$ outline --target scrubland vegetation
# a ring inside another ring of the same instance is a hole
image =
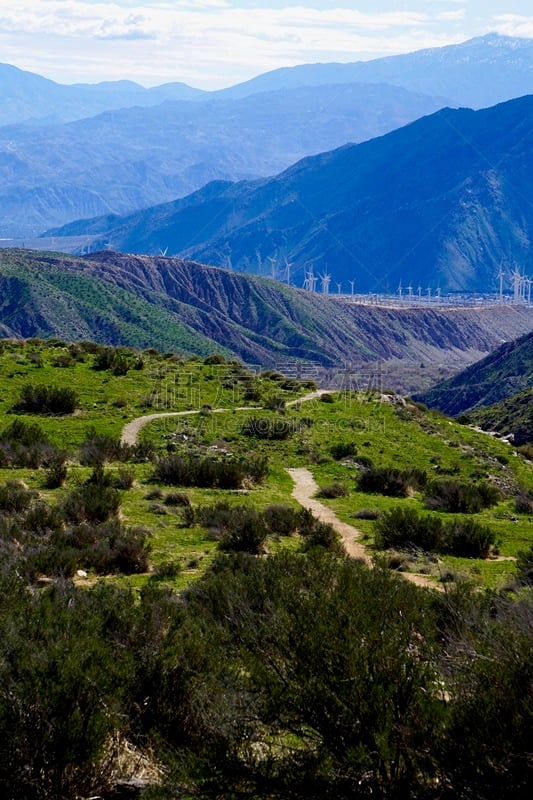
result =
[[[531,787],[533,488],[533,464],[508,445],[388,393],[350,391],[300,403],[313,386],[269,372],[253,374],[221,357],[187,361],[179,356],[34,340],[0,345],[0,581],[3,600],[0,615],[0,787],[7,798],[30,800],[122,796],[157,798],[417,798],[421,800],[526,798]],[[347,557],[337,531],[294,502],[287,467],[310,468],[319,485],[321,501],[358,529],[375,564],[372,569]],[[143,413],[189,412],[153,421],[142,429],[135,445],[122,442],[122,427]],[[419,588],[403,578],[407,572],[424,573],[431,588]],[[52,410],[50,399],[75,393],[75,403]]]

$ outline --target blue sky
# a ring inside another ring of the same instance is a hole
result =
[[[306,0],[123,0],[2,0],[0,7],[0,60],[64,83],[127,79],[149,86],[169,81],[183,81],[198,88],[213,89],[231,85],[277,67],[313,62],[369,60],[373,58],[459,42],[490,32],[533,38],[533,10],[531,0],[369,0],[365,2]]]

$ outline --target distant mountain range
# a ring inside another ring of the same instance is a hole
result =
[[[331,149],[350,141],[362,141],[390,130],[443,106],[443,101],[385,85],[350,85],[306,87],[249,96],[241,100],[216,100],[192,102],[167,102],[148,109],[139,107],[110,111],[88,119],[57,125],[0,127],[0,236],[26,236],[41,232],[48,227],[86,216],[131,211],[186,194],[215,179],[234,180],[276,173],[308,154]]]
[[[65,86],[8,65],[0,65],[0,95],[3,125],[0,129],[0,237],[28,237],[78,218],[106,214],[124,214],[185,195],[216,179],[233,181],[275,174],[305,156],[379,136],[446,105],[478,107],[533,92],[533,40],[490,35],[457,45],[355,64],[314,64],[278,70],[217,92],[204,92],[176,82],[148,89],[128,81]]]
[[[10,337],[58,337],[68,340],[86,340],[206,355],[217,351],[263,367],[279,367],[279,363],[347,370],[355,389],[372,363],[402,360],[420,373],[412,385],[423,386],[428,370],[419,369],[421,360],[440,365],[449,372],[452,364],[466,364],[492,349],[503,339],[509,339],[531,329],[533,322],[531,310],[509,306],[462,309],[392,309],[352,304],[335,298],[309,294],[264,278],[252,277],[170,258],[138,256],[104,252],[81,258],[18,250],[0,250],[0,335]]]
[[[507,399],[518,393],[533,388],[533,332],[529,332],[515,341],[506,342],[486,357],[430,390],[417,397],[430,407],[438,409],[452,416],[470,413]]]
[[[389,83],[415,92],[452,98],[455,104],[473,108],[482,108],[533,92],[533,39],[507,37],[493,33],[471,39],[461,44],[422,50],[411,53],[352,63],[309,64],[275,70],[223,91],[224,96],[241,97],[253,92],[325,83]]]
[[[278,69],[225,89],[209,92],[194,88],[180,82],[173,82],[146,89],[138,84],[127,80],[87,84],[63,85],[8,64],[0,64],[0,100],[2,107],[2,125],[30,122],[49,123],[66,122],[92,116],[108,110],[137,106],[150,107],[167,100],[241,99],[253,94],[328,84],[355,83],[388,83],[416,93],[445,97],[455,104],[476,108],[493,105],[499,102],[533,92],[533,40],[489,34],[455,45],[418,51],[413,53],[351,63],[318,63]]]
[[[507,288],[514,265],[530,270],[533,233],[533,207],[530,196],[533,183],[533,95],[478,111],[445,109],[372,141],[307,158],[274,178],[250,182],[211,184],[188,197],[122,218],[111,217],[81,222],[48,233],[53,236],[78,235],[94,236],[93,249],[105,247],[126,252],[155,253],[162,251],[216,266],[231,266],[237,271],[270,273],[274,264],[277,276],[286,277],[289,263],[292,280],[301,286],[312,265],[316,275],[332,274],[331,291],[339,281],[348,292],[348,282],[354,279],[358,292],[395,292],[401,281],[405,292],[436,291],[497,292],[499,268],[505,267]]]

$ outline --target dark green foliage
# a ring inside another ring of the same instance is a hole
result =
[[[254,554],[258,554],[264,551],[265,542],[270,531],[262,514],[250,506],[230,506],[225,502],[219,502],[212,506],[205,506],[198,509],[195,515],[195,523],[208,529],[209,535],[218,541],[220,549],[224,551],[242,551]]]
[[[65,483],[67,476],[67,467],[65,461],[65,453],[58,453],[57,457],[53,458],[49,462],[46,473],[45,488],[50,489],[56,489],[60,487]]]
[[[427,482],[427,476],[424,471],[416,469],[402,470],[390,467],[379,467],[371,466],[362,470],[358,480],[358,487],[360,491],[371,493],[378,493],[389,496],[400,497],[406,496],[412,491],[419,490],[425,486]]]
[[[301,522],[301,512],[286,504],[272,504],[267,507],[262,514],[271,532],[277,534],[287,536],[295,533],[298,529]]]
[[[332,499],[349,495],[348,494],[348,490],[346,486],[337,482],[332,484],[320,486],[318,494],[319,497]]]
[[[112,486],[112,479],[110,475],[104,472],[101,466],[97,465],[87,482],[75,489],[71,490],[63,502],[62,511],[67,521],[78,524],[84,522],[105,522],[109,517],[117,514],[120,506],[120,494],[117,489]]]
[[[339,556],[344,556],[345,552],[339,535],[335,530],[332,525],[320,521],[307,509],[301,509],[300,516],[299,532],[303,540],[303,550],[307,551],[317,548],[322,548]]]
[[[38,424],[28,423],[20,419],[16,419],[0,433],[0,467],[24,467],[37,468],[41,466],[51,466],[66,458],[66,454],[62,453],[49,439]]]
[[[533,514],[533,493],[525,490],[515,497],[514,509],[515,508],[516,513]]]
[[[243,435],[260,439],[275,440],[285,440],[301,429],[301,421],[282,417],[273,418],[269,417],[250,417],[242,425],[241,432]]]
[[[527,550],[519,552],[516,562],[516,571],[521,584],[529,586],[533,586],[533,545]]]
[[[425,506],[432,510],[440,510],[453,513],[476,513],[499,502],[501,496],[497,487],[487,482],[474,483],[445,478],[439,478],[429,484],[424,501]]]
[[[124,460],[129,456],[129,448],[122,445],[119,439],[97,432],[95,428],[91,428],[87,432],[86,438],[80,446],[79,455],[80,463],[91,466],[108,462]]]
[[[487,556],[491,547],[497,542],[494,531],[472,519],[456,518],[449,522],[443,522],[439,517],[432,515],[420,515],[415,509],[398,506],[381,514],[376,521],[375,528],[376,546],[381,549],[396,548],[396,549],[413,548],[465,557],[482,558]]]
[[[100,347],[94,358],[93,369],[99,371],[108,370],[117,376],[122,376],[126,375],[130,368],[139,368],[137,363],[139,359],[134,359],[132,353],[126,350],[110,347]]]
[[[183,486],[195,486],[204,488],[237,489],[241,488],[245,480],[257,483],[264,479],[268,471],[268,463],[266,458],[259,456],[251,456],[247,458],[229,458],[222,460],[206,457],[186,457],[173,454],[158,460],[151,480],[168,485]]]
[[[335,460],[341,460],[345,458],[350,458],[356,456],[357,450],[356,444],[353,442],[338,442],[330,447],[330,452],[332,456]]]
[[[49,415],[58,415],[71,414],[75,411],[79,404],[79,399],[77,394],[73,389],[43,385],[39,385],[25,384],[22,388],[19,399],[15,405],[13,410],[19,412]]]
[[[163,501],[165,505],[170,506],[190,506],[191,502],[189,496],[184,492],[171,492],[166,495]]]
[[[130,644],[135,618],[133,599],[128,593],[109,586],[98,586],[91,590],[79,591],[69,584],[61,584],[34,594],[27,593],[20,582],[10,578],[2,587],[3,604],[0,618],[0,789],[2,796],[11,800],[51,800],[99,794],[111,784],[111,762],[103,756],[112,736],[125,729],[127,700],[135,666],[134,651]]]
[[[225,357],[221,354],[213,354],[205,358],[203,363],[206,365],[220,365],[226,363]]]
[[[17,513],[27,510],[36,496],[36,493],[27,489],[23,484],[15,480],[11,480],[0,486],[0,513],[9,513],[13,512]]]
[[[186,722],[188,727],[199,723],[204,736],[196,734],[195,748],[203,770],[198,776],[206,797],[215,786],[219,797],[231,798],[238,789],[243,797],[337,798],[370,797],[407,798],[430,782],[432,771],[428,745],[441,724],[433,689],[435,673],[427,656],[429,647],[423,601],[414,588],[396,580],[382,570],[372,571],[317,550],[309,557],[285,555],[262,560],[243,557],[217,562],[212,573],[189,591],[190,615],[210,622],[202,635],[211,643],[217,630],[225,660],[203,682],[201,717]]]
[[[524,800],[530,797],[533,766],[531,759],[531,744],[533,732],[533,664],[532,657],[533,606],[530,601],[506,602],[496,596],[471,601],[446,633],[443,651],[444,670],[449,677],[450,701],[447,710],[446,735],[440,746],[441,769],[448,787],[445,797],[473,800],[499,800],[503,797]]]

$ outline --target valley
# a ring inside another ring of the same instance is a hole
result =
[[[471,10],[269,9],[285,22],[283,48],[303,54],[305,38],[322,17],[321,53],[345,60],[274,68],[278,28],[261,25],[268,10],[252,3],[267,73],[209,92],[174,80],[148,88],[130,80],[62,84],[0,63],[0,794],[9,800],[529,800],[532,775],[531,732],[533,718],[533,39],[491,33],[453,44],[354,62],[355,54],[325,50],[331,28],[356,51],[368,26],[391,45],[397,38],[423,42],[420,30],[433,19],[436,42],[459,41],[436,33],[444,22],[465,27]],[[176,70],[184,52],[204,56],[221,72],[226,59],[245,59],[244,3],[51,4],[32,18],[29,8],[9,11],[28,28],[44,25],[43,43],[68,41],[77,58],[62,53],[62,70],[96,54],[153,53],[154,67]],[[527,31],[526,17],[497,17],[502,31]],[[218,21],[223,57],[209,24],[195,33],[191,21]]]

